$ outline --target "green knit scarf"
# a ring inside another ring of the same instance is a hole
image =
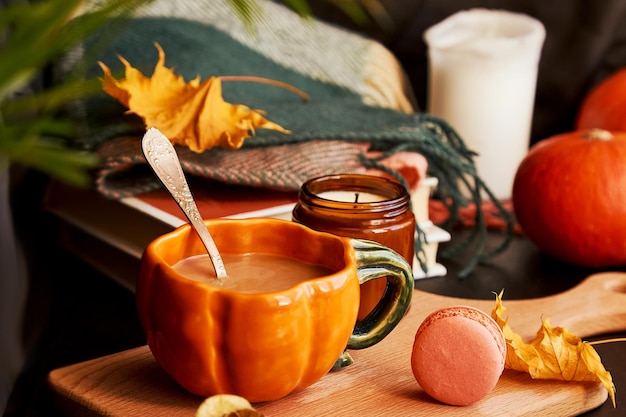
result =
[[[428,160],[428,174],[439,180],[436,196],[448,205],[451,215],[444,227],[449,229],[456,223],[458,209],[471,203],[463,196],[462,189],[467,189],[476,208],[475,224],[468,238],[448,247],[442,256],[453,256],[469,248],[474,255],[459,276],[466,277],[476,264],[502,252],[507,248],[511,239],[513,224],[511,216],[502,206],[476,172],[473,153],[454,130],[445,121],[425,113],[408,113],[364,104],[362,96],[350,88],[313,77],[282,64],[237,41],[229,34],[209,24],[187,19],[163,17],[137,17],[113,38],[98,58],[121,75],[123,67],[116,56],[121,55],[147,76],[151,74],[157,59],[157,52],[153,44],[158,41],[166,53],[166,65],[189,80],[199,75],[204,79],[213,75],[253,75],[282,81],[297,87],[310,95],[310,102],[303,102],[298,96],[277,87],[250,83],[223,83],[223,93],[226,101],[264,110],[267,118],[292,131],[289,135],[259,128],[254,137],[246,141],[242,150],[318,140],[334,140],[369,143],[372,150],[384,152],[380,158],[372,159],[362,156],[363,166],[383,169],[403,182],[403,178],[379,163],[380,159],[400,151],[419,152]],[[82,122],[82,133],[78,145],[90,149],[97,149],[107,142],[123,136],[133,136],[140,140],[144,128],[135,119],[124,114],[125,110],[112,98],[104,94],[86,100],[74,107],[76,119]],[[501,244],[491,249],[486,247],[487,228],[481,207],[482,195],[486,195],[492,200],[509,226]],[[103,76],[101,71],[95,64],[87,76]],[[132,163],[141,163],[140,155],[136,156]],[[424,266],[424,259],[417,257]]]

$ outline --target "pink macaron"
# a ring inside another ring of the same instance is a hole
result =
[[[504,369],[506,353],[506,342],[502,331],[494,319],[481,310],[468,306],[452,306],[436,310],[424,319],[417,331],[413,347],[411,364],[413,373],[420,386],[428,395],[441,402],[452,405],[467,405],[477,402],[491,392],[497,383]]]

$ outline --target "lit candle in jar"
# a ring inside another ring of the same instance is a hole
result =
[[[317,196],[324,199],[331,200],[339,202],[362,203],[378,202],[383,201],[387,198],[380,195],[374,194],[367,192],[363,192],[356,190],[358,191],[329,191],[318,193]]]
[[[309,179],[300,187],[299,200],[292,213],[292,219],[315,230],[332,233],[339,236],[370,240],[377,242],[394,250],[404,257],[411,266],[414,258],[415,233],[416,221],[410,206],[410,196],[408,190],[401,184],[393,180],[377,176],[354,174],[338,174]],[[374,307],[380,298],[386,287],[386,279],[376,279],[362,285],[361,303],[359,313],[359,319],[364,318]]]

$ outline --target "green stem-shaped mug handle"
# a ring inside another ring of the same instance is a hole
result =
[[[359,239],[350,239],[356,255],[359,282],[362,284],[373,279],[387,278],[387,285],[381,298],[375,307],[367,316],[357,323],[353,332],[348,342],[347,349],[363,349],[374,345],[386,337],[397,325],[404,316],[411,303],[414,287],[414,277],[411,267],[404,257],[393,250],[376,242]],[[345,367],[353,362],[349,354],[345,351],[336,362],[333,369]]]

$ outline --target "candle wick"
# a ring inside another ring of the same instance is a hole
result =
[[[359,195],[359,194],[357,191],[355,194],[355,198],[354,203],[358,203]]]

